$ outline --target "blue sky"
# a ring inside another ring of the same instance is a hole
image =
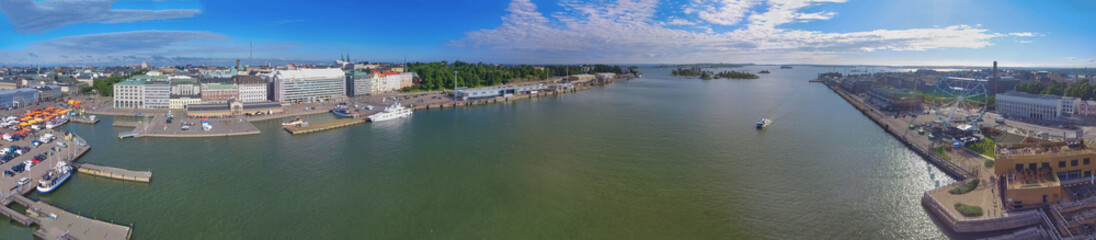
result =
[[[90,0],[0,0],[0,61],[20,65],[95,65],[136,64],[143,60],[155,64],[224,64],[238,58],[247,59],[251,43],[257,62],[330,62],[347,52],[356,60],[379,61],[414,61],[455,60],[503,63],[660,63],[723,62],[902,65],[986,65],[994,59],[1007,66],[1096,67],[1096,1],[1004,1],[754,0],[518,0],[292,1]]]

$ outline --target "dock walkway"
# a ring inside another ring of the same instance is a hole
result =
[[[297,126],[285,127],[285,130],[294,135],[322,131],[352,125],[364,123],[366,120],[366,118],[347,118],[345,119],[340,119],[336,120],[317,123],[308,124],[307,126]]]
[[[125,240],[130,238],[131,232],[131,227],[110,223],[95,219],[81,216],[44,202],[40,201],[26,203],[27,211],[27,216],[30,220],[39,225],[39,229],[33,234],[40,239],[110,239]],[[25,200],[15,200],[21,204],[30,199]]]
[[[33,223],[34,223],[33,219],[8,207],[4,206],[0,206],[0,214],[1,214],[18,223],[29,227]],[[19,194],[15,196],[20,196]]]
[[[72,163],[78,170],[78,172],[97,176],[121,180],[149,183],[152,176],[151,171],[136,171],[117,168],[97,165],[89,163]]]
[[[125,121],[117,121],[116,119],[112,125],[112,126],[121,127],[134,127],[134,128],[138,127],[138,123],[137,122]]]

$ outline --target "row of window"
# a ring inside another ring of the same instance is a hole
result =
[[[1091,162],[1090,158],[1085,158],[1081,160],[1075,159],[1068,161],[1069,167],[1075,167],[1079,165],[1089,166]],[[1051,168],[1050,162],[1042,162],[1041,165],[1036,163],[1028,163],[1028,169],[1035,170],[1042,168]],[[1024,169],[1024,163],[1019,163],[1015,164],[1015,168],[1018,172]],[[1058,168],[1067,168],[1067,161],[1058,161]]]

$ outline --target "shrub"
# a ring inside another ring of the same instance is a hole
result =
[[[984,161],[984,164],[986,168],[993,168],[995,164],[995,162],[996,161],[987,159],[987,160]]]
[[[981,207],[976,206],[972,205],[968,205],[961,203],[956,203],[954,206],[957,211],[964,216],[969,217],[979,217],[983,215],[983,211]]]
[[[980,182],[979,178],[973,180],[950,190],[949,189],[949,193],[957,195],[967,193],[973,190],[977,187]]]

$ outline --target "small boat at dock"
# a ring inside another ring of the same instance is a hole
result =
[[[48,193],[54,190],[59,186],[65,182],[72,174],[73,167],[69,165],[66,162],[62,161],[58,162],[55,168],[48,171],[46,175],[42,177],[38,184],[37,189],[38,193]]]
[[[756,127],[758,129],[762,129],[768,126],[772,123],[772,120],[766,118],[762,118],[757,122]]]
[[[346,108],[338,107],[340,108],[335,108],[331,110],[331,114],[332,113],[339,117],[344,118],[355,118],[359,115],[358,114],[350,113]]]
[[[52,129],[56,127],[58,127],[65,124],[69,122],[69,118],[64,116],[61,116],[54,118],[47,121],[46,128],[48,129]]]
[[[289,122],[282,123],[283,128],[284,127],[299,126],[304,126],[308,124],[308,122],[299,118],[296,119],[296,120]]]

